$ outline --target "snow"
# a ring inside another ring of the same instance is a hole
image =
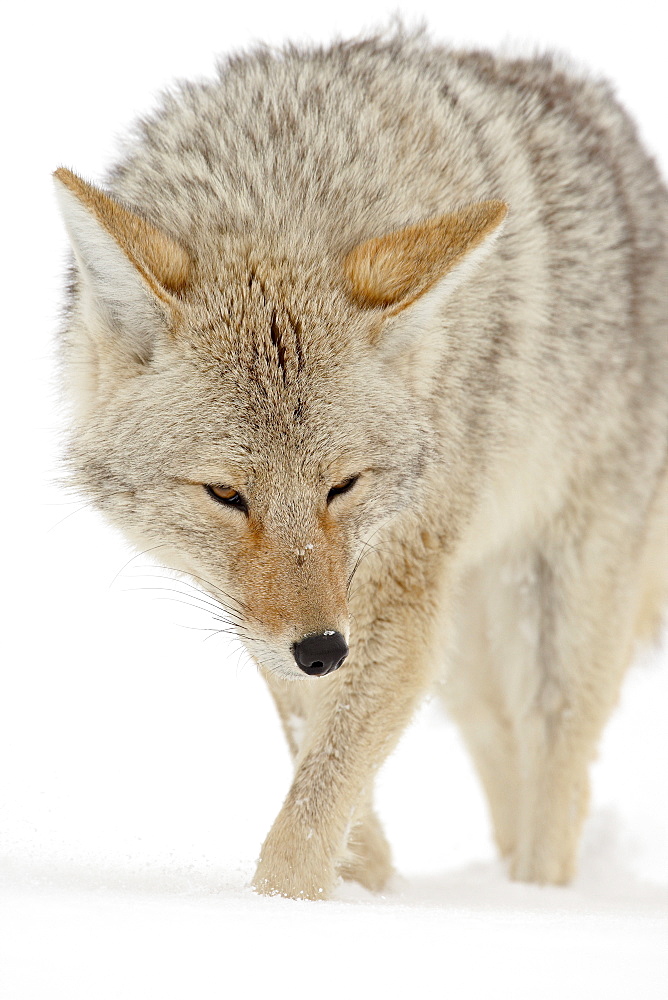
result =
[[[231,50],[259,35],[268,40],[349,34],[387,16],[385,0],[343,3],[322,10],[261,2],[245,10],[193,0],[187,18],[167,0],[160,17],[124,0],[100,14],[76,0],[41,10],[15,6],[7,15],[9,31],[30,41],[30,67],[24,45],[7,52],[5,93],[22,97],[7,102],[7,131],[21,137],[21,156],[6,159],[5,243],[13,252],[5,267],[3,390],[7,511],[3,539],[4,646],[0,698],[0,991],[1,1000],[112,1000],[251,998],[273,993],[324,998],[346,996],[616,1000],[665,998],[667,992],[668,812],[666,800],[668,637],[631,670],[593,770],[593,800],[577,879],[565,890],[511,884],[495,857],[484,801],[458,733],[433,702],[426,704],[379,777],[378,809],[392,843],[398,874],[381,897],[341,884],[332,901],[311,903],[255,896],[248,887],[257,853],[291,779],[288,752],[270,697],[254,669],[225,636],[196,631],[212,624],[205,609],[190,607],[189,592],[132,555],[94,512],[56,486],[59,418],[54,402],[52,342],[66,241],[54,208],[50,171],[63,161],[98,180],[111,157],[112,136],[175,75],[204,75],[213,67],[212,51]],[[420,6],[440,37],[495,45],[509,37],[560,45],[613,77],[663,163],[668,163],[660,72],[666,77],[659,5],[640,0],[633,7],[643,42],[628,48],[628,10],[608,9],[603,33],[598,4],[566,0],[553,12],[512,0],[505,5]],[[155,586],[181,589],[183,596],[150,590]]]
[[[0,865],[3,998],[258,996],[281,983],[293,996],[359,994],[370,988],[385,996],[532,997],[656,998],[665,995],[668,814],[663,793],[668,643],[632,668],[594,769],[594,799],[577,880],[566,890],[511,884],[495,857],[483,798],[456,730],[433,701],[426,704],[381,774],[377,805],[394,849],[398,875],[379,898],[352,884],[342,884],[328,903],[258,898],[248,887],[256,855],[290,780],[290,763],[278,721],[262,680],[222,635],[206,640],[190,628],[206,624],[206,611],[155,601],[140,568],[128,567],[110,590],[108,585],[126,553],[89,510],[53,529],[51,571],[61,566],[62,586],[44,607],[43,627],[27,643],[33,653],[9,679],[9,711],[1,727],[12,772],[1,811],[5,853]],[[63,558],[80,535],[97,543],[79,550],[75,567]]]
[[[213,897],[210,890],[174,895],[168,887],[146,889],[141,883],[95,897],[82,888],[44,894],[38,910],[27,895],[16,902],[11,933],[4,938],[4,948],[25,971],[22,991],[11,992],[12,997],[92,997],[102,1000],[124,997],[261,997],[270,989],[293,996],[355,997],[364,995],[468,998],[491,995],[525,998],[604,997],[608,1000],[659,997],[659,974],[654,957],[665,942],[651,919],[645,917],[639,934],[636,920],[605,915],[533,913],[530,920],[521,920],[516,909],[482,911],[439,909],[412,899],[389,905],[339,902],[313,905],[277,900],[245,899],[238,888],[224,884]],[[35,939],[41,944],[38,962],[34,950]]]

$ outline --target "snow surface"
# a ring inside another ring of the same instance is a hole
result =
[[[332,901],[311,903],[257,897],[248,888],[255,858],[290,781],[289,756],[268,694],[256,672],[222,636],[209,637],[207,613],[171,601],[170,587],[189,592],[132,556],[96,515],[54,485],[58,419],[51,387],[54,366],[51,347],[66,242],[55,209],[49,173],[63,162],[98,180],[112,157],[112,137],[174,77],[210,73],[213,51],[230,51],[258,36],[275,43],[286,37],[324,39],[387,19],[387,0],[344,0],[332,7],[306,9],[299,3],[238,5],[192,0],[186,11],[169,0],[159,6],[119,0],[111,9],[67,0],[41,9],[15,4],[5,16],[6,37],[29,42],[8,46],[3,62],[6,128],[21,155],[3,159],[5,260],[3,316],[4,495],[8,501],[3,542],[4,649],[0,696],[0,1000],[115,1000],[291,997],[378,997],[652,1000],[667,995],[668,813],[666,801],[668,638],[631,670],[594,768],[592,813],[586,829],[579,874],[571,888],[547,889],[511,884],[495,858],[483,797],[457,734],[435,703],[426,704],[379,777],[378,807],[394,849],[398,876],[378,898],[354,885],[341,885]],[[533,2],[479,3],[467,6],[419,5],[439,38],[493,45],[510,38],[560,46],[616,80],[652,148],[668,163],[665,127],[665,37],[654,0],[636,0],[632,12],[589,0],[564,0],[554,10]]]
[[[74,637],[71,657],[54,676],[47,657],[25,664],[13,687],[12,715],[3,726],[17,773],[2,810],[6,854],[0,865],[3,997],[254,997],[279,986],[294,997],[361,995],[369,988],[384,996],[558,998],[655,999],[666,995],[667,818],[663,777],[665,757],[666,650],[632,670],[594,769],[594,800],[577,880],[569,889],[541,888],[510,883],[494,856],[484,803],[457,733],[434,702],[426,705],[381,774],[377,801],[401,872],[378,898],[352,883],[339,886],[333,901],[312,903],[258,897],[248,889],[254,858],[290,779],[290,764],[268,694],[252,666],[237,663],[226,640],[206,642],[166,621],[153,603],[133,609],[112,591],[102,595],[113,609],[100,609],[97,626],[106,637],[102,650]],[[72,628],[71,616],[48,622],[56,650]],[[96,600],[83,603],[84,581],[69,594],[89,616]]]

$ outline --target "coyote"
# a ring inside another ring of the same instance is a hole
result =
[[[462,731],[488,798],[496,841],[514,879],[561,885],[572,877],[588,798],[588,767],[638,641],[655,635],[668,590],[668,196],[655,167],[609,87],[550,55],[520,60],[451,50],[402,31],[320,48],[259,49],[222,63],[215,81],[180,86],[143,122],[101,188],[60,167],[55,184],[74,255],[62,349],[63,372],[72,408],[69,461],[76,484],[132,542],[190,578],[214,599],[270,686],[294,758],[295,778],[262,850],[253,885],[261,893],[325,899],[341,876],[378,891],[392,873],[390,851],[373,807],[373,779],[428,691],[438,690]]]

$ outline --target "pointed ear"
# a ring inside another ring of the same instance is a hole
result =
[[[142,360],[150,358],[156,330],[164,325],[169,307],[178,308],[178,295],[187,287],[191,266],[190,258],[181,246],[142,217],[63,167],[54,173],[58,199],[74,252],[81,280],[82,304],[86,326],[93,332],[101,324],[116,336],[124,347]]]
[[[365,309],[383,309],[389,316],[400,312],[434,288],[440,302],[465,278],[470,268],[488,252],[500,232],[508,207],[501,201],[492,200],[474,204],[450,213],[365,242],[355,247],[345,258],[344,269],[349,285],[349,294],[355,303]]]

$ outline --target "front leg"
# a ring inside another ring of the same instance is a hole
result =
[[[356,881],[370,891],[379,892],[383,890],[393,872],[391,850],[379,820],[369,801],[363,804],[351,827],[347,843],[347,857],[339,866],[339,873],[344,880]]]
[[[337,673],[313,681],[313,698],[309,722],[297,761],[294,781],[282,808],[264,844],[254,881],[257,892],[309,899],[327,898],[339,873],[350,874],[350,859],[346,849],[351,830],[365,808],[367,792],[377,770],[396,744],[432,678],[430,643],[425,639],[432,634],[437,604],[433,591],[421,601],[414,591],[408,596],[402,586],[403,604],[398,601],[367,622],[362,640],[352,641],[350,658]]]
[[[390,847],[372,805],[372,794],[370,790],[357,811],[349,833],[346,849],[346,859],[340,866],[339,872],[342,878],[358,882],[370,891],[380,891],[384,887],[393,871]],[[311,703],[317,688],[313,681],[306,678],[302,681],[285,680],[265,671],[265,678],[278,711],[294,763],[299,756],[311,715]]]

